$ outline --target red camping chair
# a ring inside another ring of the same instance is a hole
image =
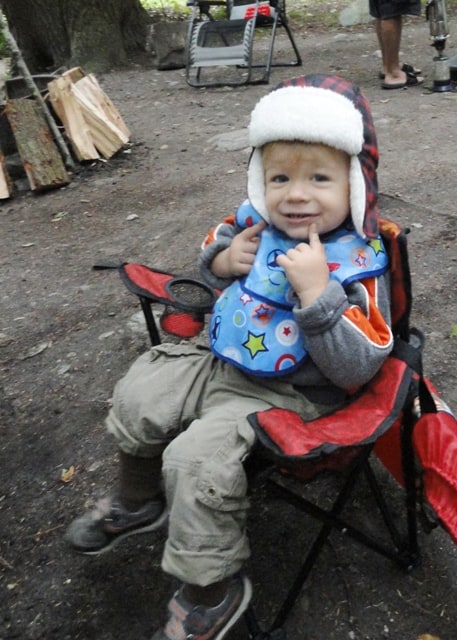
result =
[[[306,423],[294,412],[275,408],[249,415],[248,419],[257,435],[258,444],[251,456],[255,472],[266,467],[269,483],[280,496],[290,504],[321,522],[321,527],[267,632],[262,630],[251,605],[244,616],[250,637],[256,640],[280,640],[286,636],[282,628],[331,531],[340,531],[366,547],[392,560],[406,570],[419,564],[418,515],[429,528],[441,524],[457,543],[457,422],[430,382],[422,373],[422,335],[409,327],[411,291],[406,235],[395,223],[381,219],[380,228],[389,255],[391,280],[392,329],[395,337],[395,347],[375,377],[340,409],[331,414]],[[160,334],[150,305],[157,303],[165,306],[159,325],[165,331],[181,337],[193,337],[203,328],[205,314],[211,312],[217,293],[197,279],[179,277],[136,264],[124,264],[117,267],[124,284],[140,299],[152,345],[160,343]],[[344,519],[341,513],[351,500],[355,486],[362,477],[366,478],[368,486],[385,524],[386,539],[377,537]],[[323,471],[335,471],[341,480],[331,508],[324,509],[295,490],[297,484],[310,482]],[[375,453],[392,475],[405,489],[404,522],[399,524],[389,507],[389,497],[385,496],[370,460]]]

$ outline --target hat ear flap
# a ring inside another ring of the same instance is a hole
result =
[[[364,229],[365,212],[366,204],[366,184],[359,158],[356,155],[351,157],[349,176],[350,188],[350,204],[352,221],[357,234],[363,238],[366,236]]]
[[[247,185],[248,197],[252,205],[265,221],[269,223],[269,215],[266,207],[265,198],[265,184],[262,153],[261,148],[254,148],[251,155],[248,168]]]

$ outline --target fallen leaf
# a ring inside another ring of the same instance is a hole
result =
[[[52,215],[52,220],[56,221],[61,219],[70,213],[68,212],[70,211],[61,211]]]
[[[48,348],[48,346],[51,344],[47,342],[43,342],[30,349],[19,359],[23,360],[34,357],[38,355]]]
[[[64,483],[67,483],[71,481],[75,473],[75,469],[74,465],[72,465],[67,469],[62,469],[60,480]]]

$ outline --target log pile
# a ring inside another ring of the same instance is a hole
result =
[[[129,141],[130,133],[117,110],[111,101],[101,88],[93,74],[85,75],[80,68],[74,68],[48,84],[51,103],[57,115],[61,119],[78,160],[95,160],[101,157],[109,159]]]
[[[13,186],[12,181],[7,171],[4,156],[2,152],[0,152],[0,199],[6,199],[10,197],[13,190]]]
[[[91,161],[102,159],[108,160],[129,142],[130,133],[119,112],[104,92],[93,74],[86,75],[80,68],[73,68],[48,83],[48,93],[46,97],[59,127],[64,130],[64,135],[73,154],[78,162]],[[38,101],[32,97],[22,98],[6,98],[5,111],[30,188],[33,192],[40,192],[68,184],[70,178],[66,170],[63,158]],[[3,155],[0,151],[0,199],[9,198],[12,193],[12,183],[7,171]]]

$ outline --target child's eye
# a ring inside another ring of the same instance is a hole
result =
[[[271,182],[276,183],[284,183],[288,181],[289,179],[287,175],[283,174],[280,174],[272,176],[271,181]]]
[[[329,180],[329,178],[327,175],[321,174],[316,174],[313,176],[313,180],[316,182],[325,182]]]

